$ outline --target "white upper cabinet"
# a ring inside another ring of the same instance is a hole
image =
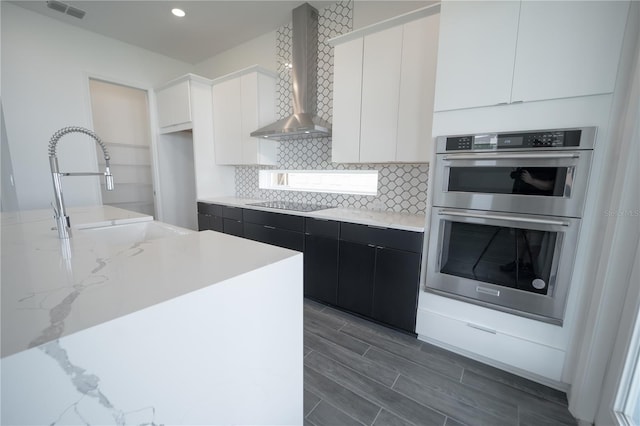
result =
[[[360,143],[360,114],[362,90],[362,74],[363,38],[359,37],[335,46],[334,53],[333,115],[332,128],[332,161],[339,163],[355,163],[359,161]]]
[[[156,90],[156,101],[158,117],[158,123],[161,133],[165,133],[188,129],[192,127],[191,79],[200,77],[189,74],[167,83]]]
[[[212,88],[213,100],[213,110],[214,142],[216,163],[221,164],[232,164],[236,161],[239,165],[242,161],[242,122],[241,83],[240,77],[216,83]]]
[[[436,78],[435,105],[436,111],[506,103],[510,100],[520,4],[516,1],[475,2],[455,1],[447,1],[442,4]]]
[[[629,3],[624,1],[564,1],[552,2],[522,1],[512,92],[512,101],[528,101],[610,93],[614,91],[615,83]]]
[[[449,1],[442,4],[441,23],[436,83],[435,110],[439,111],[608,93],[613,92],[629,3],[621,1]]]
[[[401,70],[401,60],[403,40],[403,26],[396,26],[364,37],[364,46],[362,70],[362,86],[360,128],[360,162],[369,163],[376,163],[390,161],[395,161],[396,141],[398,122],[399,93]]]
[[[402,162],[429,162],[432,150],[432,139],[433,104],[435,88],[436,66],[439,26],[439,15],[432,15],[404,25],[404,31],[400,83],[400,99],[398,111],[398,125],[396,155],[396,160]]]
[[[353,163],[428,162],[431,151],[431,131],[439,17],[439,6],[432,6],[385,21],[336,38],[331,42],[335,45],[332,147],[332,161],[338,163]]]
[[[276,165],[277,141],[250,137],[250,133],[266,125],[276,121],[275,110],[275,75],[267,70],[254,66],[214,80],[213,85],[213,117],[215,156],[217,164],[234,165]]]

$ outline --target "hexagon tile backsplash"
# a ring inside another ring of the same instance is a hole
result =
[[[413,213],[424,213],[426,209],[428,164],[337,164],[331,162],[331,138],[318,138],[314,139],[297,139],[280,142],[276,169],[333,170],[379,170],[378,196],[369,196],[290,191],[264,190],[258,188],[258,173],[261,167],[255,166],[239,166],[235,167],[236,187],[236,196],[246,198],[255,198],[273,200],[302,202],[343,207],[350,207]],[[333,74],[333,50],[327,42],[330,38],[352,31],[353,1],[345,1],[336,3],[319,11],[318,40],[318,115],[330,121],[332,113]],[[277,112],[280,119],[292,114],[291,79],[289,69],[285,64],[291,63],[291,24],[278,28],[276,50],[279,76],[277,84]]]

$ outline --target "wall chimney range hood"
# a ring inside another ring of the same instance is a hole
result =
[[[318,11],[306,2],[292,11],[292,55],[293,115],[261,128],[251,133],[251,137],[257,137],[280,140],[286,140],[293,137],[331,137],[331,124],[316,115],[317,91]]]

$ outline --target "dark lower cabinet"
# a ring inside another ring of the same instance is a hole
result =
[[[346,241],[340,241],[339,250],[339,254],[338,297],[337,306],[362,315],[372,317],[373,295],[374,271],[376,248],[363,244]]]
[[[341,225],[338,285],[338,299],[337,306],[368,317],[403,330],[414,333],[419,288],[422,233],[374,227],[347,223]]]
[[[304,217],[249,209],[244,209],[244,237],[250,239],[298,251],[303,251],[304,243]]]
[[[222,215],[223,231],[224,233],[240,237],[244,237],[243,218],[243,209],[238,207],[230,206],[223,206],[222,211]]]
[[[299,251],[303,251],[304,239],[303,233],[282,229],[275,228],[269,225],[265,225],[249,223],[244,223],[244,236],[245,238],[270,244],[277,246]]]
[[[243,222],[240,220],[227,218],[223,218],[223,231],[224,233],[240,237],[244,237],[244,233]]]
[[[285,214],[198,202],[198,224],[200,230],[209,229],[290,249],[304,252],[304,292],[305,296],[413,333],[415,329],[423,234],[419,232],[406,231]]]
[[[199,202],[197,203],[198,215],[198,231],[209,230],[221,232],[223,231],[222,206],[213,204]]]
[[[339,222],[306,218],[305,223],[304,262],[304,296],[337,306],[338,284],[339,226]]]
[[[420,272],[420,263],[421,255],[417,253],[386,248],[376,248],[376,255],[373,294],[372,318],[405,330],[413,332],[415,328]]]

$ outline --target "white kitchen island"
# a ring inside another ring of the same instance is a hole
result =
[[[145,425],[218,424],[303,424],[302,253],[295,252],[211,231],[196,232],[163,225],[149,217],[108,207],[70,209],[71,222],[76,228],[67,244],[58,238],[48,211],[2,214],[2,322],[1,399],[2,425],[42,424],[54,425],[85,424]]]

